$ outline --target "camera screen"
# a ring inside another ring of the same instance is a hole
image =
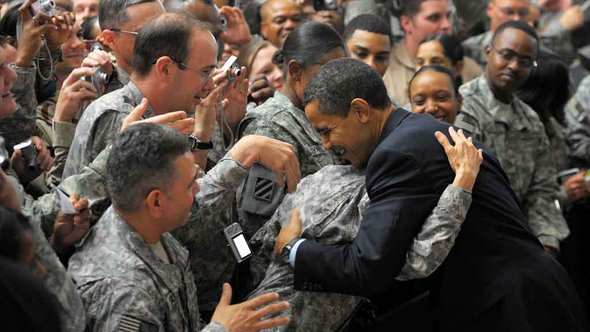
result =
[[[251,254],[251,251],[247,243],[243,234],[240,234],[232,239],[237,249],[240,256],[240,258],[242,258],[246,257]]]

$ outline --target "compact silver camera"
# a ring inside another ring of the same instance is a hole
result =
[[[84,79],[88,82],[89,82],[95,87],[97,94],[98,97],[100,97],[104,91],[107,81],[107,74],[101,70],[103,69],[99,66],[93,68],[93,74],[90,76],[85,76]]]
[[[42,13],[48,16],[54,16],[56,11],[56,5],[54,1],[52,0],[37,0],[31,4],[31,9],[33,16],[37,14],[38,13]]]
[[[232,82],[236,79],[241,76],[242,72],[241,73],[241,68],[239,64],[236,60],[237,60],[237,57],[232,55],[225,63],[221,69],[222,72],[227,72],[227,81]]]

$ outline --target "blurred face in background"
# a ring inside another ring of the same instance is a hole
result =
[[[9,45],[0,48],[0,119],[8,117],[16,111],[17,106],[11,91],[12,83],[17,76],[15,72],[9,67],[9,63],[15,62],[16,56],[16,49]]]
[[[69,69],[74,69],[80,67],[81,64],[84,57],[85,48],[85,44],[80,37],[81,36],[80,25],[77,21],[72,28],[69,35],[68,39],[62,44],[62,50],[63,66]]]
[[[450,18],[451,12],[447,0],[429,0],[421,2],[420,11],[412,17],[401,15],[400,23],[405,33],[405,38],[410,38],[416,43],[418,43],[430,34],[448,34],[452,33],[452,26]]]
[[[304,20],[304,16],[300,6],[296,3],[288,0],[270,0],[262,6],[260,11],[261,17],[260,32],[263,37],[277,47],[281,48],[288,35],[298,26],[302,24]]]
[[[363,61],[376,71],[380,76],[384,75],[389,64],[390,54],[392,46],[390,41],[389,36],[363,30],[356,30],[346,42],[346,46],[351,57]]]
[[[259,76],[261,74],[265,76],[267,80],[275,90],[281,88],[283,84],[283,72],[281,68],[272,62],[273,55],[278,49],[272,45],[268,45],[261,48],[256,54],[252,61],[248,79],[251,82],[253,82],[255,77]]]
[[[487,15],[490,19],[490,29],[493,33],[501,24],[511,20],[527,22],[529,18],[530,8],[530,0],[490,0],[486,11]]]
[[[86,19],[90,17],[98,16],[99,6],[99,0],[72,0],[74,13],[76,17],[76,22],[81,23]],[[102,0],[107,1],[109,0]]]

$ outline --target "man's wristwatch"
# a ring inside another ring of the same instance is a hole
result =
[[[283,260],[285,263],[289,263],[290,254],[292,249],[296,242],[300,240],[301,238],[299,237],[297,237],[293,239],[286,245],[285,245],[281,251],[281,256]]]
[[[188,136],[189,141],[191,144],[191,151],[200,150],[209,150],[213,148],[213,144],[210,140],[209,142],[202,141],[196,136],[192,134]]]

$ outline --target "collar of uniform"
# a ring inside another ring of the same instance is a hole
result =
[[[130,75],[118,65],[114,65],[115,71],[116,78],[122,85],[127,85],[130,81]]]
[[[411,114],[410,112],[404,109],[400,108],[396,108],[394,112],[388,118],[380,136],[379,143],[381,142],[395,130],[403,120]]]
[[[484,97],[486,101],[488,111],[491,115],[495,122],[501,122],[510,125],[512,120],[512,115],[506,113],[501,111],[502,105],[506,105],[505,104],[496,99],[492,91],[488,82],[485,74],[478,78],[478,83],[481,93],[482,97]],[[509,107],[512,107],[515,98],[513,94]]]
[[[482,92],[483,96],[489,96],[488,109],[495,122],[501,122],[516,130],[522,130],[527,129],[532,130],[534,126],[531,122],[531,120],[527,114],[529,110],[527,110],[528,106],[513,93],[511,101],[508,106],[512,113],[505,112],[506,107],[501,107],[505,105],[495,98],[484,74],[479,79],[479,85]],[[534,112],[531,108],[530,112]]]
[[[415,65],[414,61],[411,56],[410,56],[404,43],[402,39],[396,46],[395,46],[393,51],[392,54],[398,61],[400,63],[405,67],[413,71],[415,70]]]
[[[135,107],[140,104],[144,96],[137,86],[134,82],[130,80],[125,86],[124,89],[128,89],[126,90],[130,93],[127,94],[131,97],[131,99],[126,101],[128,103],[133,107]],[[142,117],[144,119],[149,118],[154,116],[155,114],[151,106],[152,105],[148,105],[148,108]]]
[[[172,239],[170,234],[164,233],[160,240],[169,257],[171,264],[167,264],[156,257],[151,248],[135,230],[131,225],[130,225],[119,215],[114,210],[111,212],[117,216],[112,219],[115,224],[113,225],[118,232],[120,237],[129,250],[135,254],[149,269],[157,277],[173,292],[177,291],[182,285],[182,271],[186,265],[188,256],[184,249],[178,250],[179,248],[173,244],[174,240]]]

